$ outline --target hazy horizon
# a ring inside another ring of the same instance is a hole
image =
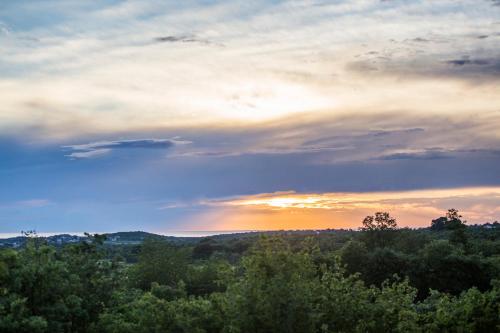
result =
[[[111,234],[121,232],[146,232],[160,235],[164,236],[183,237],[202,237],[218,235],[229,234],[245,233],[250,232],[259,232],[259,230],[225,230],[203,231],[197,231],[193,230],[189,231],[168,231],[164,233],[157,233],[152,231],[138,230],[123,230],[119,231],[109,231],[93,232],[89,231],[73,232],[69,231],[61,232],[51,232],[35,233],[40,237],[46,237],[58,235],[67,234],[74,236],[83,236],[87,233],[92,234],[98,233],[99,234]],[[23,236],[22,232],[17,233],[0,233],[0,239],[12,238],[14,237]]]

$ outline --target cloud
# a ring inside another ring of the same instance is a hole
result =
[[[96,149],[94,150],[73,152],[67,155],[66,156],[72,159],[78,159],[91,158],[98,157],[104,155],[105,155],[111,151],[111,149]]]
[[[84,144],[62,146],[62,148],[74,151],[66,156],[74,159],[99,157],[107,154],[113,150],[118,149],[168,149],[177,144],[186,144],[191,142],[174,139],[136,139],[132,140],[102,141],[100,141]]]
[[[474,60],[466,58],[464,59],[458,59],[446,61],[446,63],[457,66],[473,65],[477,65],[481,66],[488,65],[492,62],[491,61],[486,59],[476,59]]]
[[[449,153],[451,152],[438,149],[430,149],[421,151],[413,152],[395,152],[384,155],[378,158],[380,160],[388,160],[386,161],[393,160],[433,160],[450,158],[454,157]]]
[[[400,226],[424,227],[430,225],[431,220],[444,214],[447,209],[454,207],[459,209],[469,223],[483,223],[499,219],[500,187],[485,187],[483,188],[463,188],[408,191],[397,191],[358,193],[354,192],[318,193],[299,193],[292,191],[285,192],[265,193],[199,201],[198,205],[207,208],[195,217],[194,223],[202,224],[209,224],[214,230],[259,230],[333,228],[356,228],[360,226],[363,218],[378,211],[386,211],[396,217]]]
[[[39,208],[48,206],[52,204],[51,200],[45,199],[29,199],[25,200],[21,200],[12,202],[3,203],[0,203],[0,208],[12,208],[16,209],[21,208]]]
[[[276,120],[301,113],[323,112],[334,115],[350,110],[382,112],[386,109],[408,110],[418,108],[435,112],[475,112],[498,105],[499,96],[491,93],[498,75],[495,64],[498,52],[490,3],[467,0],[457,7],[448,1],[438,3],[395,1],[385,5],[377,1],[344,2],[309,1],[205,3],[166,2],[147,0],[141,2],[95,3],[72,1],[61,6],[56,1],[30,2],[13,2],[5,8],[6,15],[23,24],[14,26],[0,56],[0,101],[0,131],[35,133],[40,137],[77,138],[90,133],[120,133],[150,128],[196,126],[202,128],[239,125],[259,126],[258,121]],[[462,59],[464,51],[473,60],[488,60],[490,64],[455,66],[445,61]],[[226,47],[206,47],[201,54],[196,47],[166,47],[183,44],[216,44],[223,40]],[[484,89],[471,89],[462,85],[464,80],[479,82]],[[25,37],[37,37],[39,43],[26,43]],[[444,78],[438,87],[427,82]],[[480,39],[475,37],[488,35],[492,38]],[[67,123],[79,124],[76,129]],[[44,101],[35,105],[29,101]],[[449,96],[461,96],[460,100]]]
[[[466,55],[459,58],[442,61],[438,59],[431,59],[425,55],[408,58],[399,57],[393,54],[388,53],[384,56],[370,57],[366,59],[361,59],[348,63],[346,68],[351,71],[378,76],[390,76],[408,79],[424,78],[455,79],[483,84],[489,81],[496,81],[500,80],[500,55],[496,54],[492,54],[487,57],[473,57]],[[483,52],[479,50],[475,53],[480,54]]]
[[[384,160],[388,161],[393,160],[434,160],[447,159],[467,156],[472,155],[488,157],[500,156],[500,151],[496,149],[453,149],[431,148],[411,151],[413,150],[392,151],[388,151],[386,154],[374,159],[379,160]]]
[[[186,39],[189,37],[179,36],[166,36],[164,37],[156,37],[154,40],[158,42],[170,42],[187,41],[194,41],[191,39]]]
[[[200,38],[194,35],[177,35],[179,36],[171,35],[167,35],[169,36],[165,36],[157,37],[153,39],[155,42],[162,43],[174,43],[178,42],[183,43],[197,43],[207,45],[214,45],[223,46],[223,44],[214,42],[210,40],[206,39]]]
[[[67,200],[69,187],[74,200],[94,200],[105,206],[111,198],[135,196],[167,200],[179,197],[220,196],[287,190],[329,192],[490,185],[499,185],[499,156],[486,151],[500,146],[500,120],[498,14],[491,1],[394,1],[383,4],[378,1],[271,1],[193,2],[148,0],[140,1],[29,1],[3,1],[2,12],[11,35],[7,37],[0,32],[0,134],[21,141],[19,147],[4,143],[1,147],[2,186],[11,189],[1,197],[17,192],[16,198],[46,197]],[[194,140],[190,145],[120,140],[115,138],[172,138],[175,134]],[[119,210],[87,219],[105,225],[101,219],[119,215],[139,221],[149,220],[149,206],[136,216]],[[70,167],[61,156],[61,146],[72,143],[64,152],[70,158],[95,160]],[[122,157],[119,151],[134,155],[115,164],[98,156]],[[74,219],[59,213],[37,219],[68,221]],[[227,47],[207,47],[222,40]],[[163,216],[154,216],[159,224],[166,220]],[[124,228],[119,217],[114,227]],[[85,223],[81,219],[73,225],[79,227]]]
[[[485,157],[489,150],[500,144],[498,137],[494,134],[500,121],[500,112],[484,112],[475,116],[463,115],[438,115],[395,111],[370,114],[356,114],[333,117],[291,117],[280,122],[266,122],[255,128],[247,128],[243,127],[189,130],[176,132],[183,136],[192,138],[196,142],[177,150],[170,157],[188,158],[192,157],[209,159],[250,155],[288,156],[295,155],[305,158],[312,163],[336,163],[370,161],[374,160],[435,159],[453,158],[474,153]],[[157,135],[165,137],[172,133],[159,131]]]
[[[418,37],[411,39],[408,41],[419,43],[425,43],[430,42],[430,40],[426,38]]]
[[[481,77],[486,77],[494,79],[499,79],[500,75],[500,56],[495,58],[471,58],[453,59],[446,62],[447,64],[452,65],[452,69],[448,71],[447,69],[443,69],[441,73],[445,74],[468,77],[474,78]]]
[[[24,207],[31,207],[35,208],[47,206],[47,205],[51,204],[51,201],[47,199],[33,199],[29,200],[25,200],[17,202],[17,205]]]
[[[294,191],[290,191],[270,193],[265,193],[254,195],[233,197],[200,201],[198,204],[212,206],[252,206],[279,209],[327,209],[325,210],[346,209],[354,210],[361,205],[366,205],[374,208],[388,204],[394,204],[411,203],[417,205],[423,200],[430,202],[434,200],[441,200],[453,198],[476,197],[487,197],[492,198],[496,201],[500,200],[500,188],[496,187],[485,187],[483,188],[469,188],[439,189],[408,191],[369,192],[363,193],[350,192],[342,193],[297,193]]]
[[[0,35],[3,35],[1,34],[8,36],[12,33],[11,32],[8,26],[4,23],[0,21]]]

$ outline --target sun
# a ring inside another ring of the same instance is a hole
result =
[[[334,108],[337,104],[333,98],[311,88],[290,82],[275,80],[271,80],[266,82],[247,82],[228,88],[227,98],[221,107],[220,116],[224,118],[247,121],[265,121],[289,116],[298,113],[316,111]]]

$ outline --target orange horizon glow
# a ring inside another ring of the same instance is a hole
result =
[[[473,187],[469,188],[404,191],[355,193],[311,193],[279,192],[229,198],[200,202],[201,205],[209,207],[207,211],[197,214],[190,219],[193,230],[290,230],[313,229],[355,229],[359,227],[363,218],[379,211],[386,211],[396,218],[400,227],[421,227],[430,226],[431,220],[444,215],[448,208],[457,208],[470,224],[492,222],[500,219],[500,187]]]

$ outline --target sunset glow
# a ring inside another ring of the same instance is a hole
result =
[[[379,207],[380,204],[384,203],[388,205],[400,206],[401,202],[412,202],[414,206],[419,206],[419,202],[423,200],[435,201],[445,199],[471,199],[481,197],[487,197],[498,200],[500,197],[500,187],[486,187],[484,188],[469,188],[447,189],[427,190],[396,192],[340,193],[306,194],[300,194],[292,192],[264,194],[223,201],[215,201],[215,204],[234,206],[255,206],[260,208],[279,209],[325,209],[329,210],[344,209],[355,209],[361,207]]]
[[[357,227],[362,216],[381,210],[391,211],[404,226],[424,226],[451,206],[460,210],[468,220],[478,223],[499,220],[498,191],[500,184],[500,45],[498,1],[423,1],[199,1],[115,0],[91,1],[26,0],[0,2],[0,234],[32,229],[42,232],[65,231],[70,232],[122,230],[213,230]]]
[[[0,333],[37,332],[199,332],[268,333],[377,332],[495,332],[500,328],[500,67],[500,0],[97,0],[0,0]]]
[[[493,221],[500,215],[500,187],[444,189],[411,191],[355,193],[316,193],[302,194],[291,192],[282,192],[203,201],[190,205],[212,207],[207,212],[194,215],[188,220],[195,230],[261,230],[347,228],[358,229],[364,217],[379,211],[389,212],[398,219],[399,226],[410,227],[428,227],[432,219],[443,216],[447,209],[461,206],[461,211],[470,224]]]

